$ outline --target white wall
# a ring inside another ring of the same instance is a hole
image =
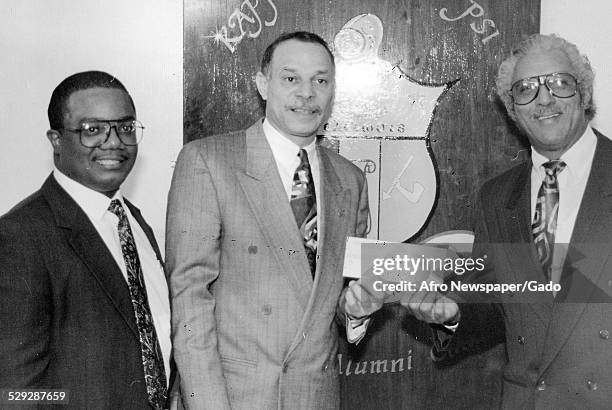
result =
[[[182,2],[178,0],[2,0],[0,4],[0,56],[0,137],[2,141],[0,152],[0,179],[2,186],[0,201],[0,214],[4,213],[24,197],[38,189],[52,168],[52,150],[45,133],[48,128],[46,110],[52,90],[68,75],[85,70],[103,70],[115,75],[129,90],[135,102],[138,118],[146,127],[135,168],[122,188],[124,194],[139,206],[147,220],[151,224],[162,247],[163,241],[166,198],[172,172],[172,165],[182,144]]]
[[[598,110],[593,125],[606,135],[612,138],[612,35],[610,35],[610,18],[612,14],[612,0],[541,0],[541,32],[546,34],[556,33],[577,45],[580,51],[588,56],[595,71],[594,97]]]

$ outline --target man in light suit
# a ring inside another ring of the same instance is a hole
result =
[[[334,93],[334,59],[325,42],[313,33],[297,32],[280,36],[265,51],[256,81],[259,92],[266,103],[265,117],[246,130],[204,138],[187,144],[179,155],[169,196],[167,227],[167,254],[173,309],[173,329],[174,355],[181,378],[181,393],[188,409],[337,409],[339,404],[336,309],[343,284],[342,267],[346,236],[364,236],[368,218],[367,189],[363,173],[346,159],[316,144],[316,132],[328,116]]]
[[[416,294],[403,302],[416,316],[429,322],[443,324],[452,338],[440,337],[434,352],[438,359],[454,358],[505,339],[508,360],[504,373],[502,408],[609,408],[612,395],[612,237],[612,142],[588,125],[595,112],[593,101],[593,72],[586,57],[581,56],[576,46],[558,37],[537,34],[523,41],[499,68],[497,88],[510,116],[527,136],[532,147],[531,160],[517,166],[484,184],[479,197],[474,257],[486,257],[487,269],[470,279],[474,282],[503,284],[560,285],[557,291],[517,291],[498,294],[500,304],[456,304],[447,297],[435,294]]]
[[[168,292],[159,251],[152,231],[136,208],[120,194],[120,187],[134,165],[143,127],[137,119],[132,99],[126,89],[116,78],[104,72],[90,71],[75,74],[62,81],[53,92],[48,110],[50,126],[47,136],[52,145],[55,169],[40,189],[0,218],[0,382],[0,387],[14,391],[22,389],[59,389],[67,394],[63,408],[80,409],[166,409],[170,351],[170,314]],[[44,408],[54,401],[42,401]]]

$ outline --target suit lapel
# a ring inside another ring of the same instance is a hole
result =
[[[527,281],[533,281],[542,282],[545,277],[541,267],[535,246],[533,242],[531,228],[531,172],[532,164],[529,160],[520,168],[507,203],[508,221],[507,225],[509,238],[506,243],[515,245],[508,246],[510,251],[509,260],[514,261],[523,261],[518,268],[509,270],[514,272],[514,283],[520,283]],[[552,296],[544,293],[539,295],[533,295],[527,305],[540,320],[539,328],[544,330],[549,323],[553,300]]]
[[[320,213],[318,220],[319,230],[317,260],[317,267],[314,285],[308,301],[306,313],[302,318],[299,330],[288,351],[287,357],[292,353],[302,340],[303,331],[310,326],[308,322],[318,320],[315,308],[326,309],[326,301],[333,289],[339,289],[341,285],[335,286],[334,281],[343,281],[341,276],[336,277],[332,276],[340,271],[337,266],[344,259],[337,248],[343,245],[346,240],[346,228],[349,224],[342,219],[346,217],[347,213],[345,209],[349,200],[349,190],[343,190],[341,183],[325,150],[317,145],[317,151],[319,160],[320,180],[320,191],[317,199],[320,204]]]
[[[311,274],[300,235],[274,160],[273,154],[264,135],[262,125],[258,122],[246,131],[246,151],[247,161],[245,173],[238,171],[237,177],[258,224],[270,246],[300,305],[306,310],[312,287]]]
[[[156,255],[156,257],[160,264],[164,267],[163,260],[162,256],[157,243],[152,229],[146,222],[141,214],[139,209],[126,199],[124,197],[124,201],[128,207],[130,212],[139,225],[142,229],[150,243]]]
[[[317,299],[326,300],[330,291],[334,288],[333,284],[334,280],[343,280],[332,276],[335,272],[340,272],[337,265],[342,262],[344,255],[340,255],[338,248],[343,246],[346,240],[346,228],[348,224],[344,219],[348,213],[345,209],[349,200],[349,190],[344,190],[331,162],[324,149],[318,146],[319,166],[320,170],[322,191],[320,200],[321,216],[318,221],[320,225],[320,236],[318,246],[318,255],[317,272],[313,302],[314,306],[323,306],[323,303],[315,303]]]
[[[541,370],[544,371],[557,354],[570,335],[589,302],[612,302],[612,300],[601,285],[601,277],[604,271],[604,266],[610,257],[612,238],[611,207],[612,187],[612,177],[609,172],[612,159],[612,142],[597,132],[598,139],[597,146],[590,173],[573,231],[561,281],[562,293],[558,294],[554,308],[551,323],[545,344],[547,348],[544,354]]]
[[[86,215],[76,203],[59,185],[51,175],[43,185],[42,191],[50,206],[55,216],[57,225],[66,230],[66,238],[76,255],[88,268],[87,273],[91,275],[100,286],[126,324],[132,331],[135,337],[138,338],[138,332],[136,327],[134,313],[128,287],[124,278],[112,255],[108,251],[106,245]]]

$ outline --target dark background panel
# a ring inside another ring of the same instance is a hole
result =
[[[318,33],[333,47],[334,36],[347,21],[362,13],[376,14],[384,25],[384,34],[379,55],[416,81],[431,84],[440,84],[458,80],[440,100],[430,130],[431,147],[439,178],[439,196],[430,221],[415,241],[448,230],[472,228],[472,196],[485,180],[527,157],[527,146],[508,120],[495,94],[495,77],[498,66],[514,44],[524,36],[539,31],[540,0],[505,1],[481,0],[477,2],[485,15],[477,17],[467,16],[456,21],[446,21],[440,17],[440,10],[446,8],[448,18],[456,18],[475,4],[472,0],[315,0],[311,1],[281,0],[238,1],[234,0],[184,0],[184,142],[214,134],[246,128],[264,114],[253,80],[265,47],[283,31],[306,30]],[[501,366],[505,359],[503,345],[443,368],[429,359],[430,329],[410,318],[400,306],[389,306],[378,313],[366,339],[358,347],[341,345],[343,408],[385,409],[408,408],[492,408],[498,401],[501,387]],[[213,36],[225,26],[230,37],[239,33],[239,27],[230,28],[228,18],[240,6],[255,23],[243,20],[245,35],[232,52]],[[365,374],[346,374],[347,360],[369,366]],[[390,372],[391,360],[404,359],[404,371]],[[260,27],[247,5],[254,5],[261,22]],[[266,26],[263,22],[275,16],[274,26]],[[387,372],[375,371],[383,366],[383,360],[387,360]],[[252,38],[247,35],[259,29],[260,33]],[[493,28],[484,19],[494,22]]]
[[[339,354],[342,406],[345,410],[354,409],[493,409],[499,407],[502,385],[501,369],[506,360],[504,344],[500,344],[488,350],[469,355],[451,363],[440,364],[433,361],[430,356],[431,344],[431,329],[408,314],[404,308],[398,305],[390,305],[373,315],[372,327],[366,336],[357,346],[341,342]],[[404,358],[401,371],[398,361]],[[386,372],[383,365],[379,361],[386,361]],[[396,367],[392,367],[392,360],[396,360]],[[356,365],[359,372],[355,373]]]
[[[265,27],[263,20],[272,18],[275,14],[269,0],[253,0],[263,25],[257,38],[244,37],[233,52],[211,37],[225,25],[230,35],[240,31],[228,27],[228,17],[244,2],[228,0],[185,0],[184,55],[185,79],[184,136],[186,142],[218,133],[246,128],[263,115],[261,101],[255,88],[254,77],[265,47],[282,32],[297,30],[310,30],[319,34],[333,46],[333,38],[347,21],[361,13],[375,13],[383,22],[384,34],[380,57],[393,63],[415,81],[438,84],[459,80],[441,99],[430,132],[431,144],[439,175],[440,195],[432,219],[417,240],[451,229],[471,229],[471,198],[475,190],[488,178],[516,163],[518,152],[527,147],[508,123],[503,109],[496,100],[494,79],[497,67],[512,45],[524,35],[539,31],[539,0],[524,0],[519,2],[484,0],[478,2],[484,11],[483,17],[475,18],[469,16],[453,22],[444,21],[439,14],[441,8],[447,8],[447,17],[456,18],[471,6],[470,0],[460,1],[452,0],[388,1],[366,0],[314,1],[276,0],[277,20],[273,27]],[[483,35],[475,34],[470,25],[481,31],[484,17],[497,24],[494,30],[487,24]],[[243,29],[256,31],[258,25],[244,21]],[[484,44],[482,40],[496,31],[500,33]],[[248,7],[243,7],[244,14],[249,14]]]

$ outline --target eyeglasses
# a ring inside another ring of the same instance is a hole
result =
[[[112,128],[115,128],[116,133],[121,142],[127,146],[134,146],[142,141],[144,127],[138,120],[125,120],[123,121],[110,120],[106,121],[89,121],[81,123],[80,127],[76,129],[64,128],[63,129],[80,134],[80,141],[83,146],[90,148],[98,147],[107,142]]]
[[[510,92],[516,105],[525,105],[530,103],[537,98],[541,85],[545,85],[550,94],[559,98],[568,98],[572,97],[576,94],[578,82],[574,76],[568,73],[552,73],[521,79],[512,84]]]

